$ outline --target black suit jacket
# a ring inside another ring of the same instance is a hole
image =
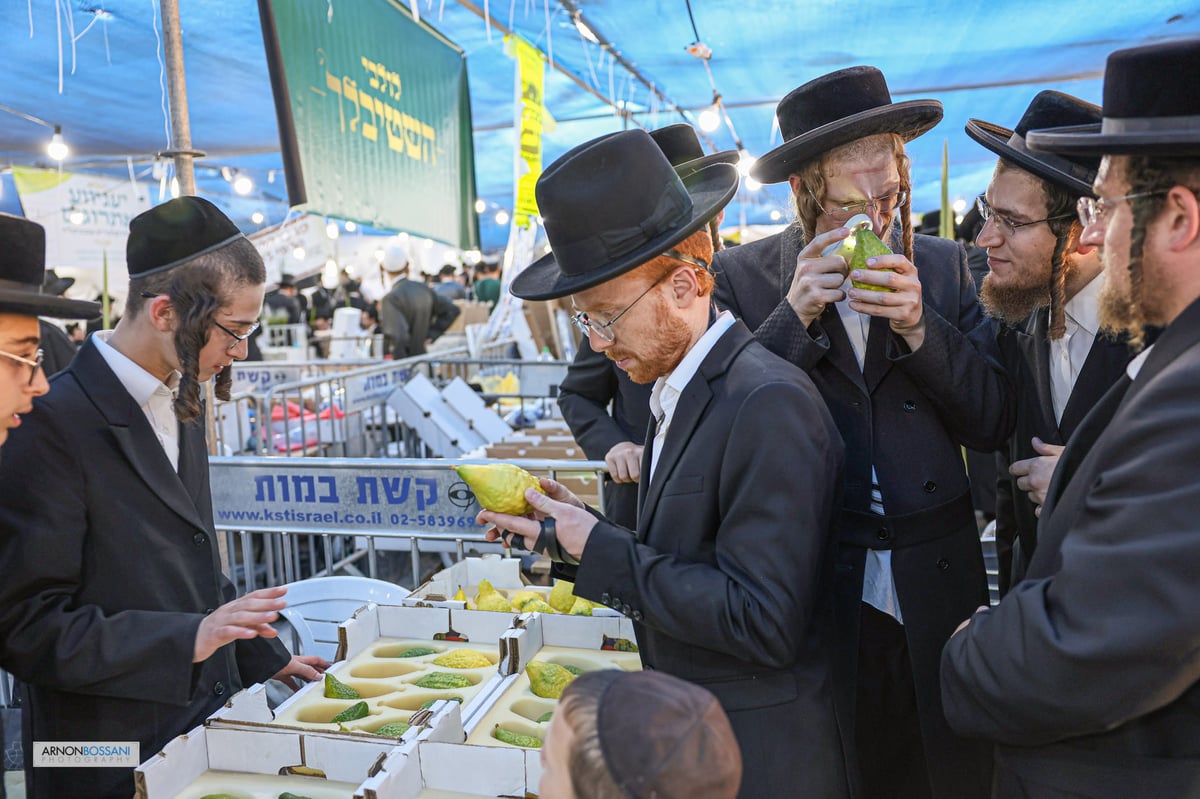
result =
[[[196,630],[205,614],[233,597],[233,588],[219,569],[202,420],[181,426],[179,474],[173,469],[143,413],[90,340],[7,441],[0,460],[0,626],[0,665],[29,684],[27,741],[139,741],[143,760],[202,721],[242,686],[269,679],[290,660],[284,647],[272,639],[259,639],[226,646],[201,664],[192,664]],[[30,799],[128,799],[134,790],[132,768],[34,768],[26,771]]]
[[[1011,463],[1037,456],[1030,441],[1035,435],[1050,444],[1065,444],[1084,417],[1122,374],[1132,354],[1125,338],[1098,333],[1079,374],[1060,421],[1056,422],[1051,394],[1049,366],[1048,309],[1041,309],[1018,326],[1001,328],[999,335],[1001,358],[1012,381],[1016,407],[1016,420],[1013,434],[998,456],[996,538],[1000,570],[1000,588],[1002,596],[1023,576],[1036,547],[1037,515],[1028,493],[1017,489],[1008,468]]]
[[[643,505],[637,534],[605,521],[597,522],[586,545],[576,576],[576,593],[619,609],[635,621],[643,664],[708,687],[722,703],[740,743],[744,762],[741,796],[749,798],[796,796],[841,797],[848,792],[843,757],[833,709],[828,604],[833,522],[842,465],[842,447],[828,413],[809,378],[756,343],[745,326],[737,322],[719,340],[681,396],[653,476],[649,480],[652,446],[646,446],[642,473]]]
[[[963,248],[953,241],[916,235],[913,258],[922,284],[926,331],[923,345],[913,353],[884,319],[871,319],[864,368],[860,369],[836,307],[831,306],[806,330],[785,298],[805,239],[797,222],[779,234],[716,254],[716,303],[743,319],[761,343],[809,373],[829,408],[847,448],[844,495],[838,528],[840,546],[836,590],[839,702],[845,727],[855,718],[854,698],[864,563],[867,549],[891,549],[893,577],[903,610],[928,768],[935,796],[960,798],[987,794],[989,752],[952,734],[942,716],[937,674],[941,648],[958,624],[987,599],[985,571],[961,447],[992,452],[1005,440],[1012,427],[1011,390],[999,361],[994,331],[979,305]],[[876,469],[888,516],[882,518],[869,511],[872,465]]]
[[[604,460],[611,447],[626,441],[643,444],[650,415],[649,400],[653,384],[636,384],[607,357],[591,348],[585,336],[560,388],[558,403],[564,419],[577,442],[590,460]],[[604,491],[604,512],[607,518],[621,526],[632,529],[637,524],[638,483],[617,483],[606,477]]]
[[[1194,470],[1200,462],[1200,304],[1195,302],[1162,333],[1134,382],[1121,378],[1085,419],[1067,445],[1054,476],[1039,524],[1039,543],[1026,576],[994,610],[977,615],[966,630],[949,641],[943,657],[943,691],[947,715],[957,730],[997,741],[997,796],[1110,799],[1133,797],[1200,797],[1200,546],[1197,538],[1200,489]]]
[[[442,335],[462,311],[450,300],[437,293],[421,282],[401,278],[380,301],[380,326],[387,339],[387,352],[397,359],[424,354],[426,339],[435,340]]]

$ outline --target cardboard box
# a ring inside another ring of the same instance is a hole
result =
[[[244,728],[198,727],[173,740],[135,770],[136,799],[173,799],[178,796],[189,797],[219,792],[222,785],[238,789],[237,795],[278,796],[281,791],[290,791],[318,799],[350,799],[360,785],[378,771],[389,752],[398,748],[393,740],[363,741],[319,734]],[[324,779],[290,773],[296,768],[316,770]],[[193,784],[199,780],[204,781],[201,788]]]
[[[430,792],[451,793],[456,797],[520,797],[536,794],[541,776],[539,753],[535,750],[508,749],[432,742],[423,742],[413,751],[389,757],[378,772],[364,783],[354,799],[422,799]]]
[[[480,581],[486,579],[502,594],[509,598],[519,591],[532,591],[541,595],[545,602],[548,598],[552,587],[527,585],[521,575],[520,560],[516,558],[505,558],[495,554],[490,554],[477,558],[467,558],[434,574],[430,580],[417,588],[401,601],[405,606],[420,607],[441,607],[465,611],[466,601],[452,598],[461,588],[465,594],[473,599],[477,593]],[[602,606],[593,608],[593,616],[621,616],[617,611]]]

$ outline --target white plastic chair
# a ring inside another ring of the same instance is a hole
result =
[[[395,604],[411,590],[397,584],[367,577],[347,576],[333,576],[307,579],[287,584],[288,591],[285,597],[288,605],[280,614],[282,618],[276,625],[280,632],[280,637],[294,654],[316,654],[330,661],[334,659],[338,644],[338,625],[352,616],[356,610],[369,602],[380,604]]]

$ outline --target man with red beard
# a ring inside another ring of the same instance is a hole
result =
[[[844,797],[848,789],[832,696],[828,597],[832,567],[831,528],[841,480],[842,446],[828,411],[808,376],[760,346],[743,324],[712,307],[711,239],[705,225],[736,193],[738,173],[730,164],[714,163],[681,178],[647,132],[634,130],[604,136],[569,151],[543,173],[535,191],[553,252],[517,275],[510,290],[528,301],[569,296],[591,344],[637,382],[654,382],[650,403],[652,418],[643,452],[638,530],[630,531],[601,518],[553,480],[541,482],[550,496],[527,490],[534,519],[483,511],[478,519],[496,525],[488,537],[516,539],[574,569],[575,593],[619,610],[634,621],[643,665],[702,685],[716,695],[729,717],[744,759],[742,798],[799,796]]]
[[[1103,156],[1092,196],[1079,200],[1083,244],[1101,247],[1104,280],[1099,301],[1102,326],[1127,333],[1135,347],[1142,346],[1146,324],[1164,328],[1153,345],[1141,352],[1080,425],[1062,454],[1041,515],[1038,546],[1024,579],[993,610],[982,609],[947,643],[942,660],[942,688],[947,719],[959,732],[997,742],[995,797],[1064,797],[1096,799],[1135,797],[1196,797],[1200,792],[1200,541],[1197,537],[1200,485],[1194,470],[1200,458],[1200,151],[1200,99],[1193,76],[1200,75],[1200,39],[1117,51],[1107,59],[1101,124],[1029,132],[1028,146],[1066,156]]]
[[[1013,385],[1017,416],[1015,430],[999,456],[1003,467],[997,479],[996,537],[1001,595],[1024,573],[1036,545],[1037,512],[1064,443],[1096,402],[1122,374],[1131,354],[1124,338],[1097,331],[1101,263],[1096,247],[1079,242],[1083,229],[1075,209],[1079,196],[1090,196],[1100,157],[1066,157],[1028,150],[1024,135],[1030,130],[1100,122],[1100,108],[1060,92],[1044,91],[1035,97],[1014,130],[972,118],[966,123],[967,134],[1000,157],[985,196],[976,201],[984,223],[975,241],[987,249],[989,269],[980,295],[989,314],[1003,323],[998,338],[1002,359]]]

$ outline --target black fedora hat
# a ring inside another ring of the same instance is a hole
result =
[[[0,267],[0,313],[50,317],[62,319],[90,319],[100,316],[101,310],[98,303],[69,299],[45,293],[45,232],[41,225],[24,218],[0,213]]]
[[[1101,110],[1098,106],[1062,92],[1048,90],[1038,93],[1031,102],[1014,130],[976,119],[969,119],[964,130],[970,137],[1005,160],[1042,179],[1083,195],[1093,195],[1092,185],[1099,167],[1099,156],[1064,157],[1050,153],[1030,151],[1026,145],[1026,133],[1032,129],[1093,124],[1101,121]]]
[[[650,131],[650,136],[659,146],[679,175],[683,177],[709,165],[719,163],[736,164],[741,155],[735,150],[728,150],[706,155],[698,136],[693,127],[685,123],[679,123]]]
[[[510,289],[515,296],[529,300],[552,299],[587,289],[612,279],[652,259],[701,228],[734,196],[738,185],[738,171],[731,165],[717,162],[681,178],[648,133],[637,129],[605,135],[573,148],[550,165],[536,182],[536,197],[552,252],[531,264],[513,279]]]
[[[168,201],[138,215],[129,222],[130,233],[127,242],[127,265],[130,278],[138,278],[168,270],[207,253],[223,248],[244,237],[236,225],[212,203],[199,197],[185,195]]]
[[[1172,157],[1200,155],[1200,64],[1200,38],[1115,51],[1108,57],[1105,72],[1102,109],[1103,117],[1100,123],[1029,131],[1027,142],[1031,149],[1071,155],[1146,155]]]
[[[75,283],[75,279],[71,277],[60,278],[54,269],[47,269],[44,274],[43,285],[42,289],[44,294],[55,296],[60,296]]]
[[[938,100],[924,99],[893,103],[884,76],[876,67],[855,66],[821,76],[795,89],[782,99],[777,107],[776,115],[784,142],[758,159],[751,170],[751,176],[765,184],[783,182],[802,165],[830,149],[874,134],[895,132],[908,142],[933,128],[942,119],[942,105]]]

